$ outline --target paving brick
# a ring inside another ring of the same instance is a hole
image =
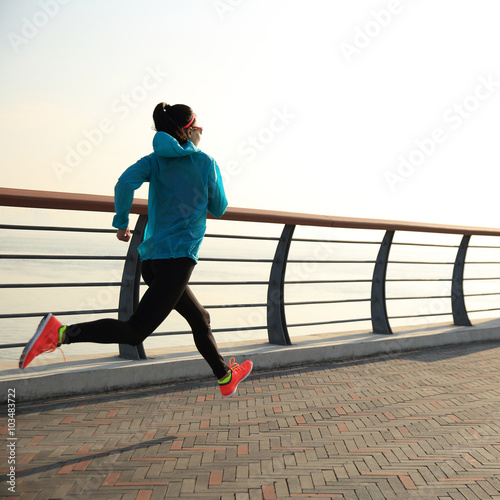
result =
[[[334,363],[260,372],[248,378],[238,396],[223,400],[209,381],[201,380],[105,394],[64,398],[49,402],[18,404],[17,479],[20,494],[15,498],[30,499],[85,497],[154,500],[162,498],[217,499],[314,498],[375,499],[500,498],[500,453],[498,400],[500,395],[500,344],[492,342],[455,346]],[[8,428],[0,426],[1,437]]]

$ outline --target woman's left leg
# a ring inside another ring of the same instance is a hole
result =
[[[142,275],[148,287],[132,316],[126,321],[121,321],[114,319],[105,319],[67,326],[65,343],[79,343],[83,342],[128,344],[135,346],[142,342],[161,324],[170,313],[183,293],[196,263],[190,258],[151,260],[142,262]]]

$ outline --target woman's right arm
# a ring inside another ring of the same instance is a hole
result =
[[[143,158],[127,169],[120,177],[115,187],[114,194],[116,216],[114,216],[112,225],[117,229],[127,231],[129,223],[129,215],[133,200],[135,190],[139,188],[143,183],[150,180],[151,170],[151,160],[150,155]],[[121,238],[117,232],[117,237],[125,241],[129,240]]]

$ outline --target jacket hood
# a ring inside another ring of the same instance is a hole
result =
[[[201,151],[190,141],[182,145],[173,137],[164,132],[157,132],[153,139],[153,149],[155,154],[164,157],[181,157],[190,155]]]

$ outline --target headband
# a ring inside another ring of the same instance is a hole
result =
[[[182,129],[185,129],[190,127],[196,118],[196,114],[193,113],[192,119],[189,122],[186,126],[182,127]]]

